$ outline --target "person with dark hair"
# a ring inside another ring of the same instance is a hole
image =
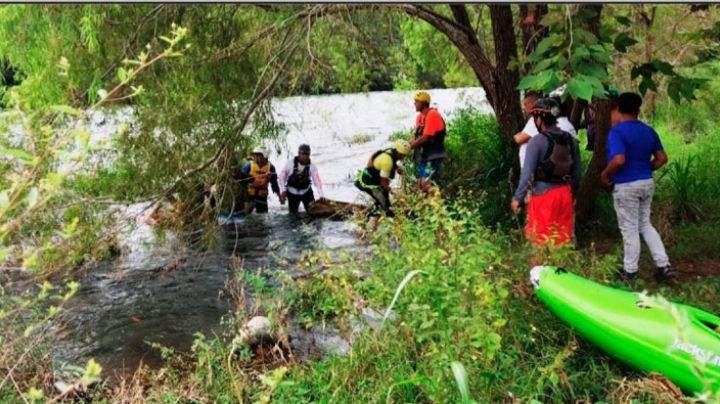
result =
[[[608,189],[612,188],[613,200],[624,245],[623,269],[617,273],[622,280],[634,280],[638,274],[638,263],[641,249],[640,236],[645,240],[657,268],[656,276],[657,280],[666,280],[674,275],[662,240],[650,221],[651,207],[654,190],[653,172],[666,164],[668,159],[658,135],[654,129],[638,119],[642,98],[636,93],[624,93],[611,100],[611,121],[612,127],[608,136],[607,158],[608,164],[601,174],[601,183]]]
[[[582,163],[577,140],[571,135],[557,126],[557,119],[560,114],[560,108],[555,100],[548,98],[541,98],[534,103],[531,113],[534,123],[541,136],[534,136],[528,144],[519,184],[511,202],[511,208],[514,213],[519,213],[528,191],[532,190],[527,207],[527,220],[524,235],[534,244],[540,246],[551,244],[556,246],[571,242],[574,234],[574,201],[580,182],[582,170]]]
[[[287,199],[289,207],[289,213],[298,213],[300,203],[302,203],[305,211],[308,211],[310,203],[315,201],[314,195],[312,187],[316,188],[320,200],[324,200],[323,185],[317,167],[310,159],[311,149],[308,144],[300,144],[297,156],[287,162],[279,174],[280,201],[283,205]]]
[[[529,117],[528,121],[522,131],[516,134],[513,138],[516,144],[520,145],[519,152],[520,167],[523,168],[527,145],[531,138],[539,134],[539,132],[534,122],[531,112],[535,102],[541,97],[536,93],[528,93],[525,97],[523,103],[523,109]],[[562,105],[559,97],[549,97],[552,99],[558,104],[560,112],[557,118],[556,123],[559,129],[569,133],[577,139],[577,134],[576,130],[565,114],[562,110]]]
[[[438,110],[430,107],[431,98],[429,93],[424,91],[420,91],[415,94],[414,99],[415,108],[418,113],[416,120],[414,135],[414,139],[410,142],[410,148],[420,150],[420,158],[418,164],[418,177],[420,189],[427,192],[432,184],[437,184],[439,177],[441,164],[446,154],[445,152],[444,141],[447,134],[445,122]]]

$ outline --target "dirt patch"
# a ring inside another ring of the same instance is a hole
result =
[[[688,260],[676,262],[673,262],[673,266],[676,270],[680,279],[697,279],[707,277],[715,277],[720,276],[720,260],[714,259],[703,259],[701,260],[694,260],[692,261]]]

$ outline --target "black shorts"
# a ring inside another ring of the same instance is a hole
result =
[[[288,192],[287,196],[289,208],[289,212],[293,213],[297,213],[299,210],[299,204],[302,202],[305,211],[307,212],[309,207],[310,203],[314,201],[314,197],[313,190],[309,189],[305,194],[298,195]]]

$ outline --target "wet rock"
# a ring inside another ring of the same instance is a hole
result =
[[[315,345],[326,353],[342,356],[345,356],[349,354],[351,350],[351,346],[349,342],[340,336],[338,331],[333,329],[329,329],[315,329],[313,333]]]
[[[354,337],[359,334],[367,327],[370,327],[373,331],[377,331],[382,328],[384,313],[379,312],[369,307],[362,308],[360,316],[353,316],[349,319]],[[395,312],[391,310],[387,320],[388,321],[396,320],[397,316]]]
[[[272,325],[269,319],[263,316],[256,316],[249,320],[242,328],[239,335],[239,340],[238,342],[250,345],[254,345],[267,340],[273,340],[274,338],[271,333]]]

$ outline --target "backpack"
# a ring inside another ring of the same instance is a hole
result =
[[[538,164],[535,174],[535,180],[539,181],[555,183],[563,183],[570,182],[573,163],[573,139],[570,134],[557,128],[552,128],[541,133],[548,140],[548,147],[546,152],[542,159]]]

